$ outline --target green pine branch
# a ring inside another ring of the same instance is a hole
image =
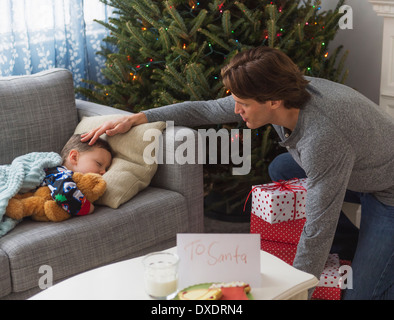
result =
[[[201,27],[205,20],[207,16],[208,11],[204,9],[202,10],[201,10],[195,18],[191,25],[190,31],[189,32],[189,36],[192,37],[196,34],[197,30]]]
[[[183,19],[180,15],[178,11],[176,9],[172,1],[165,1],[165,4],[167,11],[172,17],[179,28],[186,33],[188,32],[187,28]]]
[[[210,32],[204,29],[199,29],[198,31],[203,34],[215,44],[219,45],[219,46],[228,51],[231,51],[231,48],[221,39],[217,35]]]
[[[135,41],[141,46],[146,47],[149,45],[145,40],[142,34],[141,29],[133,26],[130,21],[127,21],[125,25],[127,29]]]
[[[226,37],[226,38],[230,38],[231,34],[232,36],[231,18],[231,14],[229,10],[225,10],[223,13],[222,18],[222,28]]]

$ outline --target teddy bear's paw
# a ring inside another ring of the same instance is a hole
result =
[[[19,200],[13,198],[9,200],[8,205],[6,208],[6,210],[5,215],[10,218],[17,220],[23,219],[23,218],[28,215],[26,213],[25,215],[23,203]]]
[[[61,208],[56,202],[51,200],[52,201],[47,201],[44,206],[45,210],[45,214],[49,221],[56,222],[60,222],[66,220],[70,218],[70,214]]]

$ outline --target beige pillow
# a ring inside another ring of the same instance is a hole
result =
[[[103,176],[108,185],[105,194],[95,203],[113,208],[117,208],[122,204],[129,200],[146,187],[147,187],[157,170],[157,163],[147,164],[143,156],[145,147],[149,145],[153,141],[143,141],[144,132],[149,129],[156,129],[162,131],[166,126],[165,122],[155,122],[153,123],[148,123],[133,127],[131,130],[124,134],[119,134],[111,137],[104,135],[100,136],[107,140],[113,150],[114,156],[110,168]],[[75,129],[75,134],[81,134],[97,127],[106,121],[116,119],[123,116],[122,115],[108,115],[102,116],[84,117]],[[152,137],[152,135],[147,136]]]

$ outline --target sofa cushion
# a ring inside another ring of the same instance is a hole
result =
[[[53,151],[59,153],[72,134],[78,122],[75,101],[73,82],[71,73],[63,69],[54,69],[26,76],[0,77],[0,119],[2,136],[0,140],[0,164],[9,164],[15,157],[32,152],[42,152]]]
[[[99,266],[117,261],[140,254],[144,254],[143,250],[170,239],[175,239],[176,233],[188,232],[188,222],[186,201],[184,197],[178,193],[158,188],[148,187],[127,203],[115,210],[107,207],[97,207],[95,213],[91,215],[76,217],[59,223],[45,222],[36,222],[29,220],[24,220],[10,233],[0,239],[0,253],[2,249],[8,256],[12,281],[13,292],[21,292],[38,286],[39,280],[43,275],[39,273],[40,266],[47,265],[51,267],[53,272],[53,282]]]
[[[144,158],[144,150],[152,141],[144,141],[143,137],[145,132],[152,129],[161,134],[166,125],[163,121],[144,124],[134,127],[126,133],[117,135],[110,137],[104,136],[113,150],[114,156],[112,163],[109,169],[103,176],[107,184],[107,188],[104,194],[96,203],[108,206],[112,208],[117,208],[122,204],[129,200],[142,190],[148,186],[158,167],[157,163],[147,163]],[[81,134],[97,127],[106,121],[116,119],[123,115],[104,115],[106,116],[84,117],[77,127],[75,133]]]

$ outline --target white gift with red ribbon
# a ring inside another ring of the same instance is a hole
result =
[[[280,181],[267,184],[253,186],[251,191],[252,195],[252,200],[251,213],[272,224],[276,223],[305,218],[305,210],[307,191],[307,178],[303,179],[293,179],[284,181]]]

